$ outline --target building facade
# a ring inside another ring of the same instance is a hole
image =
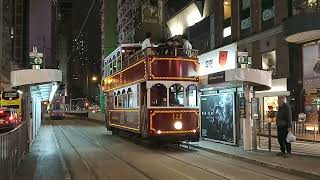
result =
[[[161,0],[142,0],[144,1],[136,0],[117,0],[117,12],[118,22],[117,26],[118,36],[118,41],[120,44],[127,43],[132,43],[141,42],[144,40],[146,32],[151,32],[154,41],[159,41],[164,35],[164,5],[165,1]]]
[[[260,126],[264,128],[269,121],[267,114],[269,110],[277,111],[278,107],[277,102],[278,97],[283,95],[288,97],[287,99],[292,108],[293,114],[293,120],[298,120],[299,113],[306,113],[306,123],[319,123],[319,119],[320,111],[319,106],[320,102],[319,79],[319,38],[320,21],[313,21],[319,18],[319,8],[320,2],[317,0],[288,0],[284,1],[270,0],[204,0],[202,6],[194,1],[186,6],[174,16],[169,18],[166,22],[170,31],[171,36],[184,34],[188,36],[195,49],[198,49],[200,54],[204,54],[221,48],[224,51],[229,51],[227,47],[232,43],[236,43],[237,47],[235,51],[238,61],[240,61],[240,54],[245,53],[250,60],[249,64],[253,68],[272,72],[272,86],[270,90],[264,91],[256,91],[255,96],[259,98],[260,106]],[[193,19],[187,15],[192,14]]]
[[[4,0],[0,2],[0,66],[0,90],[10,89],[10,71],[12,70],[24,68],[27,64],[27,60],[29,56],[28,51],[28,36],[29,8],[29,4],[27,0]]]
[[[58,62],[56,56],[56,52],[57,48],[56,44],[57,38],[57,5],[58,5],[56,1],[48,0],[35,0],[30,2],[30,21],[29,19],[30,24],[29,31],[29,51],[32,51],[33,47],[37,47],[38,51],[44,54],[42,65],[43,68],[54,69],[58,68]]]

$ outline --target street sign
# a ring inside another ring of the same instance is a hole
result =
[[[42,60],[43,56],[43,53],[39,53],[37,52],[37,48],[35,47],[33,47],[33,51],[29,53],[31,54],[29,54],[30,58],[29,61],[30,65],[41,65],[43,62],[43,58]]]

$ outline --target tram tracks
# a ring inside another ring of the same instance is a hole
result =
[[[145,177],[149,179],[153,179],[153,178],[141,170],[130,162],[126,160],[125,160],[120,156],[114,152],[107,146],[103,145],[99,142],[96,140],[95,140],[86,133],[81,130],[80,130],[77,128],[71,127],[67,127],[69,128],[76,132],[77,132],[88,139],[93,143],[98,146],[104,149],[129,166],[145,176]],[[232,180],[230,179],[225,177],[217,172],[214,172],[188,162],[178,159],[174,157],[169,156],[163,153],[159,153],[159,154],[164,155],[169,158],[173,159],[187,165],[197,169],[199,169],[206,172],[218,177],[221,179]],[[145,141],[144,143],[146,143]]]
[[[174,152],[163,152],[163,148],[161,149],[157,148],[155,152],[166,157],[182,163],[195,169],[199,169],[203,172],[209,173],[215,176],[219,179],[238,179],[231,175],[232,174],[225,173],[213,167],[206,166],[202,163],[199,163],[188,160],[189,156],[180,156],[179,154],[175,154],[179,151],[183,151],[199,157],[198,159],[203,158],[207,161],[211,161],[218,162],[223,165],[241,169],[240,172],[247,172],[248,174],[257,175],[264,178],[261,179],[276,179],[283,180],[288,178],[280,178],[283,176],[279,176],[264,172],[264,169],[268,169],[271,171],[274,169],[264,168],[262,167],[257,170],[254,168],[251,169],[250,166],[254,166],[252,163],[249,167],[241,166],[240,160],[235,164],[227,160],[223,160],[219,158],[211,157],[202,154],[197,152],[193,152],[188,149],[184,147],[170,146],[169,148]],[[95,139],[99,137],[92,137],[90,130],[82,130],[81,126],[77,127],[73,127],[69,125],[67,128],[81,135],[101,149],[107,152],[106,153],[111,154],[116,158],[126,164],[133,169],[141,174],[148,179],[155,179],[143,171],[137,166],[129,160],[124,159],[121,154],[117,153],[112,150],[111,146],[105,145],[104,141]],[[149,146],[149,150],[151,145],[147,142],[142,140],[138,140],[138,143],[144,146]],[[118,138],[125,142],[133,142],[127,138],[126,138]],[[73,121],[72,124],[78,124]],[[175,168],[171,170],[176,171]],[[289,176],[290,174],[285,173]],[[284,173],[279,171],[278,171],[280,173]],[[154,148],[151,150],[154,151]]]

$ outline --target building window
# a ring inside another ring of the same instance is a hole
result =
[[[292,14],[295,15],[306,14],[315,13],[320,11],[320,0],[293,0],[292,5]]]
[[[274,0],[261,0],[261,18],[262,18],[261,22],[261,26],[263,30],[270,28],[274,26]]]
[[[184,106],[184,87],[180,84],[175,84],[171,86],[169,90],[169,105],[172,106]]]
[[[240,0],[239,7],[240,25],[240,33],[242,37],[244,37],[250,34],[251,26],[251,0]]]
[[[197,86],[193,85],[189,85],[186,90],[187,100],[187,106],[190,107],[197,107]]]
[[[166,107],[167,105],[167,87],[162,84],[156,84],[152,86],[150,90],[150,96],[151,106],[162,107]]]
[[[262,56],[262,69],[266,71],[270,71],[274,72],[272,74],[274,77],[276,73],[276,51],[271,51],[269,52],[263,53]]]
[[[231,17],[232,11],[231,4],[231,0],[224,0],[224,14],[223,31],[223,40],[224,44],[228,44],[231,43],[232,39],[231,41]]]

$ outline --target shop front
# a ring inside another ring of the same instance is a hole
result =
[[[305,131],[316,134],[319,133],[320,119],[320,41],[315,41],[309,43],[303,44],[302,49],[303,73],[303,89],[304,109],[305,119],[301,119],[305,124]]]
[[[199,56],[200,66],[200,94],[201,138],[206,141],[218,142],[233,145],[243,145],[245,150],[251,150],[256,148],[255,131],[255,119],[260,118],[258,101],[254,101],[255,93],[254,88],[263,89],[270,89],[271,85],[271,72],[247,68],[238,68],[237,58],[237,44],[235,43],[229,45],[204,54]]]

